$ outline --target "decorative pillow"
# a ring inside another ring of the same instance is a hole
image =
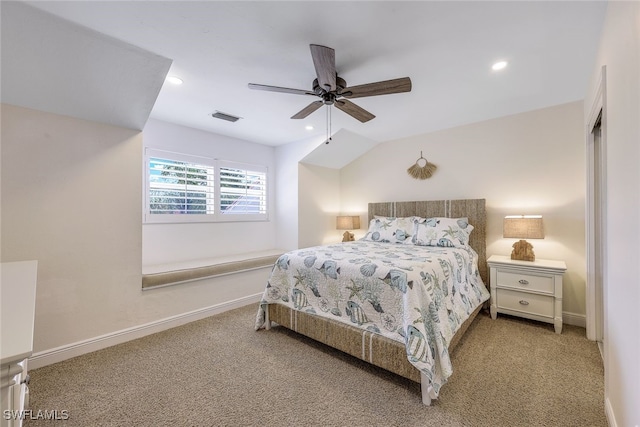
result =
[[[415,245],[424,246],[459,247],[468,246],[470,234],[474,227],[468,223],[468,218],[453,218],[435,217],[433,218],[422,218],[414,222],[414,228],[411,242]]]
[[[417,217],[391,217],[375,216],[370,222],[368,231],[362,239],[363,240],[392,243],[403,243],[406,241],[410,241],[415,227],[414,222]]]

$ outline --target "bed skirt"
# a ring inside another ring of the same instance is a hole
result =
[[[291,330],[346,353],[373,365],[379,367],[421,384],[421,373],[408,361],[405,344],[380,335],[331,319],[317,316],[296,310],[280,304],[269,304],[265,309],[268,328],[271,321]],[[481,304],[461,326],[448,345],[451,352],[456,346],[483,306]]]

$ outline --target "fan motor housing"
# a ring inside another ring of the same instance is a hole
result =
[[[336,99],[341,96],[341,93],[347,85],[345,80],[341,78],[336,75],[336,91],[329,91],[319,86],[318,79],[314,79],[312,86],[313,86],[313,91],[317,96],[321,97],[325,105],[333,105]]]

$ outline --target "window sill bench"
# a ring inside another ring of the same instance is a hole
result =
[[[180,283],[248,271],[272,266],[275,262],[285,251],[277,249],[265,251],[248,253],[231,256],[163,264],[143,267],[142,282],[142,289],[146,290]]]

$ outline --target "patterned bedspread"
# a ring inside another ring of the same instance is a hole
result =
[[[265,319],[263,304],[280,303],[298,310],[338,320],[385,336],[405,344],[408,360],[428,377],[436,395],[453,371],[448,350],[450,341],[460,326],[478,306],[489,298],[489,294],[478,272],[477,255],[471,247],[451,248],[384,243],[361,240],[327,246],[320,246],[291,251],[281,256],[275,264],[261,302],[255,325],[256,330],[263,327]]]

